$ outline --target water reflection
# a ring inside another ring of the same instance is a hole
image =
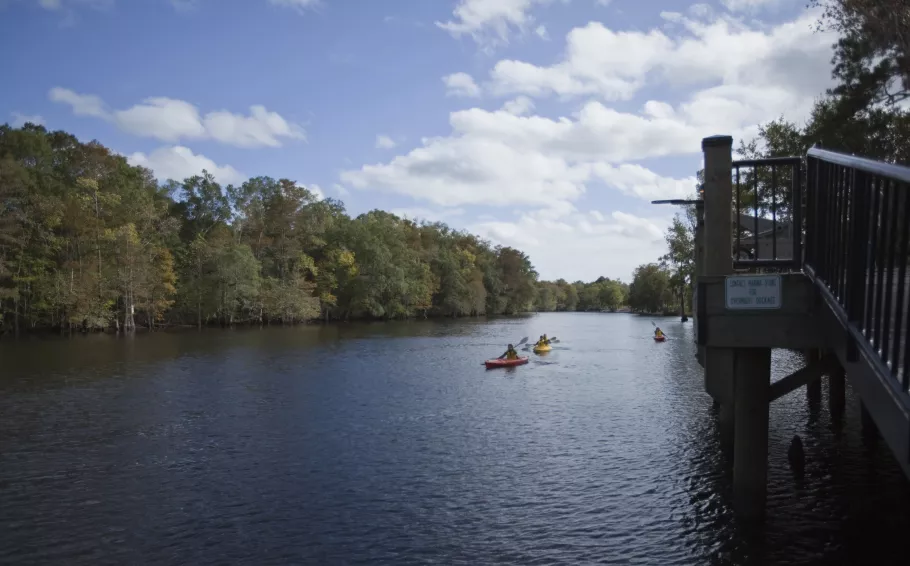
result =
[[[2,563],[300,563],[489,564],[493,563],[806,564],[907,564],[902,536],[910,527],[910,491],[886,445],[862,431],[858,406],[849,387],[843,417],[831,417],[824,385],[821,399],[808,400],[804,388],[774,402],[770,410],[768,523],[761,530],[746,532],[737,526],[730,509],[730,458],[721,451],[715,413],[693,354],[691,325],[660,319],[671,341],[654,343],[650,319],[628,315],[560,314],[513,319],[361,324],[154,334],[127,339],[99,336],[0,344],[0,419],[0,514]],[[563,340],[552,351],[520,367],[486,371],[481,361],[501,354],[506,343],[545,333]],[[806,472],[795,478],[786,457],[793,435],[804,439]],[[804,363],[798,353],[774,352],[775,380]]]

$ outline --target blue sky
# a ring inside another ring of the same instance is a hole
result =
[[[723,133],[748,141],[759,123],[781,116],[802,122],[815,98],[830,84],[831,37],[811,30],[816,15],[792,0],[722,0],[707,3],[613,0],[0,0],[0,40],[6,56],[0,59],[0,119],[18,125],[29,119],[103,144],[154,171],[159,178],[190,176],[207,167],[225,184],[258,175],[289,178],[345,202],[351,214],[378,208],[449,224],[527,251],[542,277],[591,280],[601,275],[627,279],[635,265],[652,261],[664,251],[662,235],[674,211],[649,205],[650,199],[691,195],[702,136]]]

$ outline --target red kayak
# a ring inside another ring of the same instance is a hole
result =
[[[527,364],[529,360],[529,357],[520,357],[514,360],[502,359],[493,359],[485,361],[486,368],[489,369],[504,367],[511,367],[520,365]]]
[[[657,342],[663,342],[666,340],[666,336],[664,335],[660,336],[654,336],[654,340]]]

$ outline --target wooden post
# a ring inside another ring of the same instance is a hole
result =
[[[714,136],[703,139],[704,166],[703,227],[697,235],[702,237],[697,252],[699,275],[709,276],[728,275],[733,272],[732,255],[732,136]],[[705,382],[706,391],[721,404],[719,420],[722,443],[728,448],[734,437],[734,353],[731,349],[705,348],[704,356]]]
[[[705,231],[705,241],[711,243],[704,248],[704,275],[727,275],[732,274],[732,136],[714,136],[703,139],[705,187],[704,199]]]
[[[696,205],[696,226],[694,238],[695,248],[695,282],[691,304],[695,324],[693,324],[697,342],[698,316],[698,311],[696,299],[698,292],[698,279],[704,272],[704,263],[703,259],[704,247],[704,201],[699,201]],[[705,347],[697,344],[696,349],[696,357],[699,364],[704,368],[706,364],[705,359]]]
[[[845,370],[842,366],[838,366],[829,376],[829,410],[833,418],[838,418],[842,415],[845,408]]]
[[[878,429],[865,403],[861,402],[860,404],[861,408],[861,416],[862,432],[865,439],[870,440],[877,438],[878,434]]]
[[[743,348],[737,350],[735,356],[735,385],[734,390],[735,408],[734,473],[734,511],[739,518],[750,521],[763,519],[767,492],[769,392],[771,349]]]
[[[810,403],[821,401],[821,379],[816,379],[809,382],[806,387],[806,396]],[[821,352],[817,349],[810,349],[805,352],[806,362],[808,366],[821,359]]]

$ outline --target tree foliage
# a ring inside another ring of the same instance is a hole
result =
[[[292,180],[256,177],[238,186],[223,187],[206,171],[187,179],[159,184],[148,170],[131,165],[96,142],[82,143],[70,134],[27,123],[20,129],[0,125],[0,331],[56,328],[62,331],[182,324],[293,323],[312,319],[391,318],[517,313],[530,309],[537,294],[536,274],[528,256],[516,249],[494,246],[474,236],[439,224],[414,222],[377,210],[351,218],[340,201],[318,198]]]
[[[673,298],[673,291],[671,287],[671,274],[659,264],[653,263],[639,266],[633,273],[633,279],[629,289],[629,305],[633,311],[644,313],[662,313],[672,308]]]
[[[569,283],[562,279],[552,282],[546,281],[538,283],[536,298],[534,304],[536,310],[540,312],[567,311],[610,311],[614,312],[627,304],[628,290],[628,285],[617,280],[601,277],[595,281],[588,283],[581,282]]]

